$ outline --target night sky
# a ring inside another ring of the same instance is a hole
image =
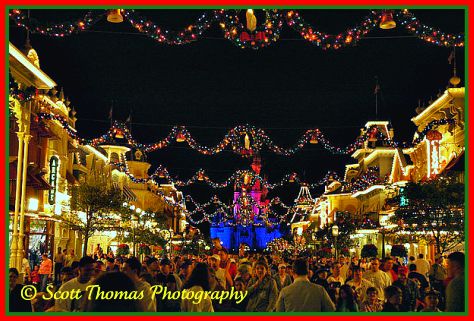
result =
[[[333,51],[324,51],[302,39],[297,33],[285,25],[280,41],[260,50],[240,49],[223,37],[220,27],[216,24],[194,43],[180,46],[163,45],[139,33],[125,20],[122,24],[110,24],[104,18],[89,31],[59,39],[33,34],[30,41],[39,54],[41,67],[65,92],[77,112],[77,128],[81,137],[93,138],[105,133],[109,126],[108,114],[113,100],[115,119],[125,121],[132,109],[132,135],[141,142],[148,144],[164,137],[174,125],[186,125],[198,142],[208,145],[216,145],[230,128],[246,123],[263,128],[278,145],[291,146],[309,128],[319,127],[336,146],[345,146],[353,142],[366,122],[375,118],[375,75],[380,79],[379,119],[392,121],[396,140],[411,141],[415,128],[411,121],[419,101],[427,102],[447,86],[452,70],[448,62],[450,49],[429,44],[412,36],[402,27],[391,30],[374,30],[356,46]],[[215,156],[204,156],[182,144],[174,143],[171,147],[148,154],[153,170],[160,164],[168,168],[171,175],[187,180],[199,168],[204,168],[213,180],[222,181],[238,169],[249,169],[249,161],[227,150]],[[279,180],[284,174],[295,171],[303,175],[310,183],[319,180],[329,169],[344,174],[344,165],[353,162],[349,156],[333,155],[316,145],[309,145],[292,157],[278,156],[266,150],[262,152],[263,171],[271,182]],[[369,11],[365,10],[299,10],[304,18],[322,31],[337,33],[360,22]],[[450,33],[464,32],[464,10],[412,10],[422,22]],[[203,10],[153,10],[139,9],[139,13],[165,28],[179,30],[193,22]],[[87,10],[31,10],[31,17],[43,22],[73,21],[84,16]],[[203,203],[216,192],[205,184],[181,189]],[[294,185],[272,191],[268,197],[279,196],[285,203],[293,202],[299,188]],[[25,41],[26,31],[11,25],[9,41],[21,48]],[[464,80],[464,51],[457,49],[458,75]],[[232,187],[217,192],[222,199],[231,200]],[[314,190],[313,198],[321,191]]]

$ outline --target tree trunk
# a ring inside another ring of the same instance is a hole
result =
[[[84,245],[83,252],[83,256],[84,258],[87,254],[87,252],[89,237],[89,231],[88,227],[85,231]]]

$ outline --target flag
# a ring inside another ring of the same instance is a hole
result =
[[[110,109],[108,118],[111,119],[112,119],[113,113],[113,107],[110,108]]]
[[[128,118],[126,120],[127,123],[130,123],[131,121],[131,114],[129,114]]]
[[[448,58],[448,60],[449,64],[452,64],[452,61],[454,57],[454,49],[450,54]]]

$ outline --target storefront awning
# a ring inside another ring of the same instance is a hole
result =
[[[123,193],[127,201],[136,201],[137,199],[136,195],[133,192],[130,188],[124,185],[123,189]]]

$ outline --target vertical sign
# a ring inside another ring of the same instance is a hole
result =
[[[49,192],[48,197],[48,201],[50,205],[56,204],[55,203],[57,184],[57,174],[58,170],[59,160],[56,156],[52,156],[50,160],[50,173],[49,182],[52,187],[52,188]]]

